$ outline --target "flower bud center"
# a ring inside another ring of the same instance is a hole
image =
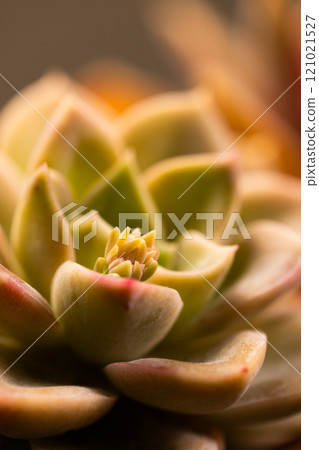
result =
[[[159,256],[159,251],[155,246],[155,230],[143,235],[138,228],[132,230],[128,227],[121,233],[117,227],[112,230],[108,239],[105,251],[105,256],[97,258],[94,268],[98,272],[116,276],[133,278],[144,281],[150,277],[156,270],[158,265],[157,260]]]

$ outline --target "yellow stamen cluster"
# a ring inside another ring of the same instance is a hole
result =
[[[158,265],[157,260],[159,256],[159,251],[155,246],[155,232],[154,230],[146,234],[142,235],[138,227],[132,231],[128,226],[122,233],[116,226],[112,231],[108,239],[105,252],[105,256],[98,258],[93,269],[99,272],[109,274],[115,276],[134,278],[143,281],[149,278],[156,270]]]

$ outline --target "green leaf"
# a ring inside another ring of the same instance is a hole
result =
[[[52,168],[57,170],[64,174],[70,182],[73,189],[73,194],[77,200],[84,195],[95,181],[115,162],[117,155],[122,149],[122,145],[113,127],[105,116],[78,95],[73,93],[64,97],[54,112],[50,120],[54,127],[53,129],[48,123],[40,136],[29,164],[29,170],[32,171],[45,162]]]
[[[209,154],[177,157],[159,163],[150,168],[145,174],[146,183],[157,207],[157,211],[163,213],[163,221],[166,232],[165,236],[172,240],[176,234],[174,225],[169,215],[173,213],[181,221],[184,215],[188,213],[189,217],[185,224],[186,229],[196,229],[202,232],[212,234],[217,240],[220,231],[228,218],[229,213],[236,210],[238,200],[237,196],[236,155],[228,153],[218,159],[219,154]],[[197,213],[224,213],[224,220],[215,220],[213,225],[197,216]]]
[[[114,226],[119,226],[120,214],[141,213],[146,214],[149,219],[150,225],[148,231],[152,228],[154,217],[155,207],[141,179],[135,159],[134,152],[127,152],[121,156],[119,161],[110,171],[106,173],[106,177],[113,185],[108,184],[102,179],[98,180],[96,184],[93,188],[83,200],[83,204],[88,204],[89,208],[97,210],[102,217],[108,222]],[[141,220],[127,220],[127,226],[136,227],[141,227]]]
[[[15,208],[17,204],[21,188],[21,175],[19,169],[15,165],[4,153],[0,153],[0,187],[1,185],[0,194],[0,223],[7,234],[9,234],[10,230],[11,223]]]
[[[107,241],[113,227],[100,217],[101,216],[97,213],[89,218],[85,218],[85,214],[81,216],[77,216],[73,221],[70,221],[70,230],[72,237],[75,231],[79,233],[79,248],[75,250],[76,260],[79,264],[92,269],[98,257],[104,256]],[[82,216],[84,222],[80,224],[79,228],[74,228],[74,220],[79,224]],[[86,238],[90,233],[94,232],[96,226],[96,234],[85,242]]]
[[[22,279],[26,280],[26,275],[15,255],[9,242],[1,226],[0,227],[0,264],[1,264],[12,272],[19,276]]]
[[[218,289],[225,278],[233,262],[237,248],[237,246],[221,246],[207,239],[201,234],[197,232],[192,232],[193,240],[188,240],[181,238],[178,240],[175,256],[176,262],[174,267],[169,269],[159,266],[155,273],[148,281],[152,283],[170,287],[177,290],[181,296],[184,306],[182,311],[178,319],[171,332],[170,337],[175,336],[184,331],[187,326],[208,306],[215,295],[215,289]]]
[[[28,181],[24,191],[20,198],[14,215],[11,233],[11,239],[12,245],[18,259],[26,273],[29,281],[44,296],[49,299],[51,281],[54,274],[58,267],[66,260],[74,260],[74,253],[72,245],[65,245],[60,242],[53,241],[52,216],[60,210],[60,206],[53,188],[53,184],[49,170],[46,165],[42,165],[33,175]],[[57,225],[58,236],[62,241],[62,225],[61,218]]]
[[[41,133],[46,126],[46,122],[41,115],[48,119],[64,93],[71,87],[71,81],[65,74],[55,72],[47,74],[34,83],[25,88],[21,92],[25,99],[18,95],[12,98],[2,110],[0,117],[0,148],[23,170],[24,170],[35,145]]]
[[[218,141],[217,137],[218,127],[214,130],[211,123],[210,102],[208,98],[203,92],[194,90],[186,93],[175,93],[163,94],[149,98],[136,104],[119,117],[118,122],[119,131],[128,147],[134,148],[137,153],[137,158],[140,168],[143,170],[157,162],[170,157],[186,154],[212,152],[218,150]]]

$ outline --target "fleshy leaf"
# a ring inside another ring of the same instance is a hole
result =
[[[177,251],[178,249],[178,245],[176,241],[170,241],[172,242],[161,240],[163,239],[158,239],[156,242],[156,246],[157,246],[160,252],[158,263],[162,266],[168,269],[174,269],[175,266],[176,268],[176,262],[178,255]]]
[[[52,169],[49,170],[50,176],[50,178],[53,190],[57,198],[59,204],[62,205],[66,205],[72,202],[73,198],[72,191],[70,184],[66,178],[64,177],[62,173]]]
[[[203,92],[194,90],[186,93],[172,93],[155,96],[140,102],[130,108],[118,118],[119,131],[128,147],[136,149],[139,167],[143,170],[155,163],[169,157],[186,154],[210,152],[216,151],[219,147],[219,138],[210,123],[211,115],[208,111],[210,106],[208,97]],[[216,125],[215,130],[220,129]]]
[[[134,152],[127,152],[121,156],[119,162],[113,166],[111,170],[106,173],[106,178],[111,182],[113,186],[108,184],[102,179],[98,180],[93,188],[83,200],[83,203],[87,204],[90,208],[97,210],[102,217],[108,222],[114,226],[119,226],[120,214],[140,213],[147,214],[150,220],[150,226],[152,229],[153,215],[155,208],[151,199],[142,182],[135,159]],[[131,222],[136,226],[141,226],[141,220]],[[130,220],[127,220],[127,225],[131,226]],[[114,187],[118,190],[117,193]]]
[[[46,123],[40,114],[47,118],[49,118],[59,100],[71,85],[71,80],[65,75],[61,73],[49,73],[31,85],[22,90],[24,97],[33,105],[36,110],[22,98],[18,94],[3,108],[0,118],[0,148],[9,156],[24,170],[38,138],[44,128]]]
[[[174,323],[182,307],[182,302],[179,295],[175,290],[168,288],[117,276],[99,274],[75,263],[67,262],[58,269],[52,284],[52,303],[55,316],[59,316],[74,303],[72,307],[59,320],[65,330],[66,337],[74,350],[88,360],[100,364],[105,364],[112,361],[127,360],[143,356],[162,340]]]
[[[178,319],[171,332],[172,337],[184,329],[191,321],[195,319],[202,310],[207,307],[209,303],[216,293],[212,286],[214,286],[217,290],[225,278],[233,262],[237,248],[237,246],[222,246],[208,240],[198,232],[192,232],[193,240],[188,240],[181,238],[178,242],[175,259],[175,265],[170,269],[159,266],[155,273],[148,281],[152,283],[170,287],[177,290],[181,296],[184,306]]]
[[[0,205],[1,205],[0,212],[0,223],[7,234],[9,234],[12,218],[18,199],[21,186],[21,175],[18,169],[12,161],[2,152],[0,154]]]
[[[242,200],[242,209],[241,214],[245,223],[253,220],[266,219],[276,220],[288,225],[298,231],[300,230],[300,220],[301,214],[300,209],[301,191],[300,180],[291,176],[269,171],[261,171],[259,172],[249,172],[243,175],[241,180]]]
[[[176,157],[159,163],[150,168],[145,174],[145,179],[159,212],[163,213],[163,221],[168,239],[173,239],[177,233],[169,214],[174,213],[178,220],[182,220],[184,214],[189,214],[189,218],[185,223],[185,228],[196,229],[213,236],[217,239],[219,231],[228,218],[229,213],[235,211],[238,200],[237,196],[236,155],[230,152],[218,159],[220,154],[206,154]],[[216,217],[213,226],[202,216],[197,214],[213,213],[223,214],[224,221]]]
[[[106,396],[94,389],[77,386],[42,386],[32,387],[21,385],[19,379],[19,384],[15,385],[7,383],[0,382],[0,416],[1,420],[0,429],[1,433],[11,437],[20,438],[35,438],[50,435],[59,434],[71,430],[84,427],[90,424],[104,415],[113,404],[115,400]]]
[[[34,289],[4,267],[0,265],[0,328],[1,332],[25,345],[32,344],[46,329],[50,328],[45,337],[39,341],[39,345],[59,342],[59,339],[61,330],[58,324],[54,324],[55,318],[47,301]]]
[[[284,225],[269,221],[258,221],[250,224],[249,228],[252,239],[246,240],[242,239],[234,263],[222,289],[222,294],[236,309],[245,314],[262,308],[297,284],[300,279],[300,235]],[[231,319],[236,313],[222,297],[215,304],[215,308],[204,317],[198,325],[204,332],[204,326],[212,330],[223,326],[224,322]]]
[[[0,348],[1,353],[0,374],[0,433],[10,437],[21,439],[31,439],[60,434],[68,431],[85,427],[99,419],[111,409],[116,399],[115,395],[101,389],[82,386],[67,382],[75,378],[81,381],[81,376],[72,373],[76,370],[69,357],[66,362],[58,358],[50,357],[48,362],[43,355],[40,363],[31,361],[28,354],[14,364],[9,371],[5,372],[10,365],[14,363],[16,357],[11,354],[6,353]],[[88,369],[77,364],[77,369],[80,373]],[[61,370],[66,372],[61,383]]]
[[[49,298],[51,280],[57,268],[66,260],[74,260],[74,253],[72,245],[65,245],[60,242],[53,241],[52,231],[53,233],[52,221],[53,215],[61,209],[54,191],[49,169],[44,165],[36,171],[28,181],[18,203],[13,220],[11,235],[11,240],[13,248],[21,264],[27,275],[28,279],[36,289],[47,298]],[[58,239],[62,239],[62,224],[60,219],[57,224]]]
[[[259,369],[264,359],[266,348],[266,339],[264,335],[251,331],[245,331],[233,336],[221,344],[218,348],[208,349],[196,355],[190,355],[186,361],[156,358],[146,358],[128,362],[121,362],[108,365],[105,369],[106,374],[116,388],[128,396],[143,403],[176,412],[203,414],[226,408],[240,398],[246,390]]]
[[[47,124],[39,138],[29,165],[29,171],[33,170],[45,162],[51,167],[63,173],[69,180],[73,188],[73,194],[78,198],[82,196],[97,179],[115,162],[117,154],[122,150],[122,146],[113,127],[106,117],[79,96],[74,93],[63,98],[55,110],[50,120],[59,133],[51,126]]]
[[[268,342],[274,347],[268,347],[267,353],[264,364],[248,390],[240,400],[224,411],[211,417],[211,423],[234,424],[259,422],[279,418],[283,418],[288,415],[297,413],[300,409],[301,390],[300,363],[300,306],[297,302],[297,293],[290,293],[266,309],[260,312],[257,316],[250,318],[252,324],[267,333]]]
[[[1,226],[0,227],[0,264],[1,264],[15,274],[21,278],[25,280],[26,279],[26,275],[21,266],[15,255],[7,238]]]
[[[75,250],[77,262],[82,265],[93,269],[96,259],[104,254],[105,249],[108,238],[113,228],[97,213],[90,218],[85,218],[85,215],[82,215],[83,223],[81,223],[81,219],[78,215],[73,221],[70,221],[70,230],[73,237],[74,232],[78,233],[79,239],[79,248]],[[95,226],[96,228],[96,234],[88,240],[84,239],[91,234],[89,233],[95,232]],[[74,226],[74,221],[76,221],[79,228]]]
[[[211,309],[207,311],[199,320],[192,325],[192,331],[197,335],[210,334],[225,327],[229,323],[239,318],[238,310],[246,316],[260,310],[297,284],[300,278],[300,236],[290,228],[276,222],[260,220],[248,225],[252,239],[246,240],[242,239],[239,243],[239,248],[229,274],[220,290],[225,299],[217,295]],[[236,309],[232,308],[229,303]]]

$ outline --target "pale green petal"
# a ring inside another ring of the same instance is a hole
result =
[[[198,316],[200,312],[208,306],[217,292],[213,288],[218,289],[225,278],[233,262],[237,248],[237,246],[222,246],[204,238],[206,237],[198,232],[192,231],[193,240],[179,239],[175,255],[175,265],[170,269],[159,266],[155,273],[148,281],[157,284],[170,287],[177,290],[181,296],[184,306],[182,311],[171,333],[171,337],[183,331],[186,326]]]
[[[28,181],[20,198],[14,215],[11,233],[11,242],[18,259],[26,273],[29,281],[43,295],[49,299],[50,293],[50,286],[53,275],[60,264],[67,260],[74,260],[74,252],[71,239],[69,238],[69,245],[62,244],[62,217],[60,217],[57,223],[57,234],[58,242],[54,240],[52,234],[53,230],[52,221],[53,215],[59,211],[61,207],[58,202],[57,198],[54,191],[49,169],[44,165],[38,169]]]
[[[152,229],[154,218],[155,207],[150,197],[143,184],[135,159],[134,153],[126,151],[112,168],[111,170],[105,173],[105,177],[109,180],[112,185],[108,184],[103,179],[99,179],[93,188],[83,200],[84,204],[88,205],[89,208],[97,210],[102,217],[108,222],[114,226],[119,226],[120,214],[126,215],[134,213],[139,214],[143,213],[149,219],[149,227],[146,231]],[[141,219],[137,220],[127,220],[127,226],[135,227],[136,226],[141,227]]]
[[[5,267],[18,276],[26,281],[26,275],[14,253],[12,248],[1,226],[0,227],[0,263]]]
[[[217,239],[220,235],[220,231],[224,228],[229,214],[238,210],[237,175],[237,156],[230,152],[218,159],[220,154],[206,154],[177,157],[160,162],[149,169],[145,174],[145,180],[159,212],[163,213],[163,220],[167,237],[172,240],[176,234],[173,230],[176,228],[168,214],[175,214],[180,221],[185,214],[189,214],[189,218],[185,224],[186,229],[196,229]],[[223,214],[224,221],[216,218],[213,224],[196,214],[215,213]]]
[[[63,206],[67,205],[73,201],[73,198],[72,189],[69,182],[68,181],[62,173],[52,169],[49,170],[50,174],[50,178],[54,192],[60,205],[64,205]]]
[[[76,260],[79,264],[92,269],[98,257],[103,257],[108,238],[113,228],[106,221],[102,219],[98,213],[97,213],[88,218],[85,214],[77,216],[74,220],[70,221],[70,231],[72,236],[78,235],[78,248],[75,248]]]
[[[0,148],[20,166],[24,170],[31,154],[40,134],[46,125],[45,121],[40,114],[48,119],[62,96],[70,87],[72,83],[70,79],[65,75],[61,73],[49,73],[21,91],[22,95],[28,100],[28,102],[19,95],[14,96],[2,110],[0,117]]]
[[[20,172],[18,168],[5,154],[1,152],[0,155],[0,206],[0,223],[7,234],[9,234],[13,213],[18,201],[19,196],[21,188],[21,176]]]
[[[95,108],[75,93],[63,97],[50,119],[55,129],[47,123],[40,135],[29,164],[29,171],[33,170],[45,162],[51,167],[63,173],[70,180],[75,198],[81,197],[90,187],[115,161],[117,156],[122,149],[122,144],[109,120]]]
[[[211,105],[208,97],[200,89],[187,92],[162,94],[149,98],[134,105],[118,118],[119,131],[128,147],[136,149],[138,162],[142,170],[163,159],[179,155],[197,153],[212,152],[220,149],[219,123],[215,123],[209,111]]]

